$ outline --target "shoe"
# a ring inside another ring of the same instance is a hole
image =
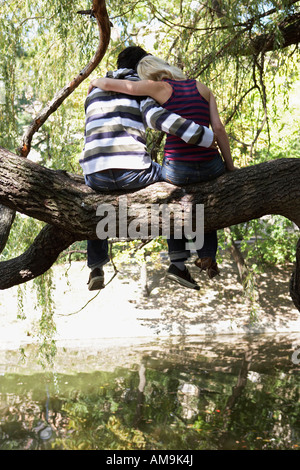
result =
[[[104,288],[104,273],[103,269],[99,268],[95,268],[90,274],[88,282],[88,288],[90,291],[93,290],[99,290]]]
[[[179,283],[180,284],[185,287],[188,287],[196,290],[200,290],[199,286],[196,282],[191,276],[187,268],[183,271],[176,267],[175,265],[171,264],[167,272],[166,277],[169,279]]]
[[[204,258],[197,258],[195,262],[195,265],[199,268],[201,272],[203,271],[207,271],[208,277],[211,279],[220,274],[217,264],[215,261],[213,261],[211,257],[206,257]]]

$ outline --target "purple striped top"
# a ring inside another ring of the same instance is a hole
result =
[[[200,94],[197,87],[196,80],[190,79],[179,81],[166,79],[165,81],[171,85],[173,89],[171,97],[162,105],[165,109],[178,114],[185,118],[191,119],[198,124],[209,127],[210,122],[209,111],[209,104],[205,98]],[[167,134],[164,152],[165,156],[168,160],[185,161],[196,161],[198,162],[212,160],[219,152],[215,149],[207,148],[185,143],[175,135]]]

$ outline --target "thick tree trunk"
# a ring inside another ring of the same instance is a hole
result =
[[[43,167],[29,160],[6,153],[4,149],[0,149],[0,204],[49,224],[43,230],[26,253],[15,259],[0,263],[0,289],[4,289],[28,280],[46,271],[53,264],[60,252],[76,240],[97,239],[97,224],[106,217],[106,213],[102,212],[102,217],[96,214],[97,208],[105,203],[114,210],[116,225],[116,236],[131,238],[128,234],[121,233],[120,220],[124,221],[126,211],[126,229],[137,220],[138,214],[130,209],[142,207],[146,214],[143,221],[148,227],[147,237],[152,236],[151,213],[154,204],[168,206],[173,203],[182,211],[189,205],[194,207],[198,204],[204,205],[204,230],[208,231],[220,229],[261,217],[268,214],[278,214],[288,218],[300,227],[300,159],[282,159],[268,162],[227,173],[214,181],[183,187],[178,187],[165,183],[157,183],[143,189],[129,192],[99,193],[86,186],[83,177],[62,171],[54,171]],[[300,246],[298,243],[296,269],[291,280],[290,293],[296,307],[300,310]],[[158,220],[160,234],[162,231],[163,219],[161,213]],[[140,238],[146,238],[144,233]]]

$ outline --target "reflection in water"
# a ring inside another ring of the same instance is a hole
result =
[[[118,450],[149,449],[153,450],[250,449],[300,449],[299,365],[292,362],[293,341],[277,335],[243,338],[235,337],[221,341],[190,338],[183,341],[154,342],[132,346],[103,346],[92,349],[60,351],[52,371],[39,371],[29,364],[24,369],[16,370],[14,354],[5,352],[0,380],[0,449],[93,449]]]

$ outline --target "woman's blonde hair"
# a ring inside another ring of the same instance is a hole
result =
[[[137,72],[140,78],[144,80],[148,80],[159,81],[165,79],[182,80],[187,78],[180,69],[174,66],[169,65],[168,63],[161,59],[151,55],[148,55],[143,58],[140,61],[137,68]]]

